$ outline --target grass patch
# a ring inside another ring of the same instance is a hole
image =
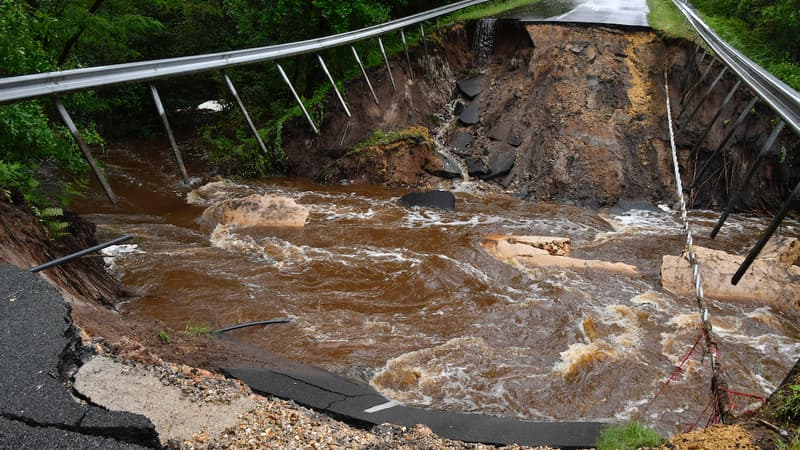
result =
[[[185,332],[186,335],[191,338],[211,335],[212,331],[209,327],[204,325],[196,326],[191,326],[187,325]]]
[[[751,31],[746,23],[737,18],[726,18],[701,13],[705,22],[721,37],[731,45],[768,71],[795,89],[800,91],[800,64],[790,59],[782,48],[777,47],[771,42],[761,38],[755,33]]]
[[[672,38],[682,38],[694,41],[695,37],[692,31],[692,27],[671,0],[647,0],[649,11],[647,19],[651,27],[666,36]]]
[[[509,11],[516,8],[533,4],[539,3],[540,0],[496,0],[459,11],[447,16],[446,23],[479,19],[485,17],[496,15]]]
[[[596,446],[597,450],[635,450],[644,447],[658,447],[664,443],[665,438],[654,430],[645,426],[638,422],[632,422],[625,425],[609,426],[603,430],[597,442]]]
[[[429,138],[427,130],[423,127],[414,127],[391,133],[386,133],[382,130],[375,131],[371,137],[365,141],[362,142],[349,151],[347,155],[351,155],[359,153],[364,150],[372,147],[388,145],[405,139],[420,139],[425,140]]]
[[[800,418],[800,385],[789,385],[782,395],[782,401],[778,406],[776,410],[779,416],[788,421],[792,421]]]
[[[800,450],[800,434],[796,434],[788,443],[778,439],[775,443],[775,448],[778,450]]]
[[[160,342],[164,344],[168,344],[170,341],[170,336],[167,331],[163,330],[160,330],[157,335],[158,338]]]

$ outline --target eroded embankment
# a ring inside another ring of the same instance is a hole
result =
[[[399,91],[393,92],[384,70],[370,73],[382,104],[374,104],[362,79],[349,82],[346,92],[355,117],[348,120],[333,97],[327,100],[321,138],[313,137],[300,120],[286,128],[291,173],[327,182],[343,180],[374,182],[412,186],[434,183],[438,176],[457,177],[458,170],[442,170],[433,139],[408,139],[387,149],[378,144],[367,156],[348,151],[369,138],[376,129],[388,133],[419,125],[445,137],[444,143],[460,157],[472,176],[492,179],[506,189],[528,199],[575,202],[592,206],[608,206],[627,199],[658,201],[671,200],[674,192],[668,141],[663,73],[668,70],[675,103],[699,78],[693,47],[687,41],[665,40],[653,32],[600,27],[547,24],[527,25],[498,22],[493,53],[487,64],[477,68],[469,42],[473,42],[471,28],[458,27],[435,35],[427,58],[420,48],[413,56],[416,77],[412,79],[398,59],[393,68]],[[698,207],[723,207],[769,133],[771,113],[759,107],[736,133],[727,152],[714,159],[690,196]],[[695,173],[728,132],[728,125],[751,95],[741,88],[735,98],[695,153],[690,152],[736,79],[726,77],[700,107],[693,120],[681,125],[677,136],[685,182],[692,183]],[[799,177],[790,155],[798,140],[787,135],[778,146],[779,151],[763,164],[752,186],[746,189],[741,206],[745,209],[770,207],[786,196],[787,187]],[[480,94],[472,99],[456,86],[458,81],[480,78]],[[477,112],[478,120],[448,120],[454,106],[456,112],[472,107]],[[689,99],[687,117],[700,96]],[[490,166],[499,160],[501,170],[493,172]]]

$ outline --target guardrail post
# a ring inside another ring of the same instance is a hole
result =
[[[422,23],[419,24],[420,35],[423,45],[425,57],[427,60],[429,57],[427,43],[426,41],[424,27]]]
[[[727,71],[728,67],[723,67],[723,69],[718,75],[708,89],[699,100],[697,104],[691,114],[682,122],[686,125],[693,119],[695,115],[708,97],[713,91],[714,89],[721,80]]]
[[[716,61],[716,57],[712,55],[712,58],[709,64],[698,81],[694,83],[690,89],[685,93],[679,105],[679,107],[682,111],[685,107],[685,103],[689,100],[691,96],[710,73]]]
[[[762,235],[757,243],[751,250],[737,271],[732,278],[731,283],[736,286],[752,263],[762,250],[768,241],[780,225],[783,220],[787,215],[794,203],[800,199],[800,183],[798,183],[783,206],[781,210]]]
[[[723,111],[731,100],[740,86],[742,82],[741,80],[737,80],[737,81],[733,87],[729,92],[720,105],[717,111],[714,116],[701,135],[698,139],[690,154],[693,154],[698,151],[708,134],[715,124],[720,117]]]
[[[180,174],[185,184],[189,185],[190,181],[179,149],[172,130],[166,115],[166,113],[155,85],[151,84],[149,85],[158,113],[167,132],[173,152],[175,158],[179,168]]]
[[[54,101],[57,111],[73,137],[96,178],[102,187],[112,204],[117,204],[118,200],[104,176],[97,166],[96,162],[87,146],[83,140],[77,128],[58,97],[54,97]]]
[[[348,117],[352,117],[352,116],[347,105],[332,76],[329,71],[327,66],[324,61],[322,57],[318,54],[318,60],[323,70],[330,82],[344,110]]]
[[[404,31],[404,30],[400,29],[401,40],[403,44],[409,71],[409,77],[413,80],[414,76],[408,47],[406,37]]]
[[[391,82],[394,91],[396,91],[396,86],[395,82],[390,65],[381,37],[378,37],[378,41],[381,53],[382,53],[386,66],[389,78]]]
[[[354,46],[351,47],[352,52],[360,68],[364,78],[376,104],[380,106],[380,103],[370,81],[364,66]]]
[[[689,187],[694,188],[700,177],[710,165],[714,158],[725,149],[727,145],[730,141],[738,127],[741,125],[752,110],[759,99],[759,96],[754,96],[747,104],[738,117],[721,143],[709,157],[695,176],[695,183]]]
[[[290,89],[290,90],[301,109],[315,133],[319,135],[319,131],[317,127],[310,116],[300,97],[296,91],[292,84],[281,65],[276,63],[276,65],[283,79]]]
[[[773,130],[756,159],[752,164],[745,176],[742,180],[741,185],[731,198],[726,209],[722,214],[717,224],[710,235],[711,239],[715,239],[718,233],[736,204],[745,188],[746,188],[761,162],[770,152],[785,125],[785,121],[781,120]]]
[[[255,137],[265,157],[269,157],[269,154],[263,141],[259,134],[257,129],[243,103],[235,87],[227,73],[223,72],[224,79],[229,90],[237,102],[242,112],[244,117]]]

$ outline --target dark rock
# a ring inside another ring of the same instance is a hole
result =
[[[464,159],[464,161],[467,167],[468,174],[472,176],[485,176],[489,174],[488,169],[486,163],[484,159],[477,157],[471,156]]]
[[[467,97],[472,99],[481,93],[483,89],[482,85],[483,77],[481,76],[480,76],[466,80],[462,80],[457,82],[458,87],[461,92]]]
[[[473,125],[479,123],[480,119],[480,97],[476,97],[470,104],[466,106],[459,117],[460,122],[466,125]]]
[[[516,161],[516,156],[514,152],[510,150],[494,151],[490,154],[487,163],[487,173],[486,178],[494,178],[508,173],[513,167]]]
[[[508,135],[506,142],[510,145],[514,147],[519,147],[523,142],[522,128],[518,125],[515,124],[511,129]]]
[[[435,154],[424,167],[424,170],[435,176],[451,179],[452,178],[458,178],[462,176],[461,168],[453,161],[438,154]]]
[[[453,194],[447,191],[433,190],[434,191],[420,192],[412,192],[401,197],[400,202],[407,207],[413,207],[418,206],[438,209],[451,210],[455,210],[455,198]]]
[[[462,114],[463,111],[465,107],[463,103],[459,101],[455,103],[453,114],[457,117]]]
[[[501,121],[494,125],[489,132],[488,135],[491,139],[498,141],[505,141],[511,132],[512,124],[510,121]]]
[[[473,145],[475,138],[471,135],[462,131],[456,130],[452,135],[450,141],[450,146],[453,152],[457,154],[462,156],[466,154],[469,146]]]

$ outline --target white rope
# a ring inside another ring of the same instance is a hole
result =
[[[689,226],[687,207],[684,194],[675,141],[669,87],[667,72],[665,70],[665,82],[666,102],[670,142],[678,197],[681,211],[682,227],[686,235],[687,256],[691,266],[695,292],[700,310],[702,321],[707,330],[711,331],[710,316],[704,296],[701,273],[694,248],[692,231]],[[711,359],[712,369],[717,366],[716,356],[714,351],[709,351]]]

